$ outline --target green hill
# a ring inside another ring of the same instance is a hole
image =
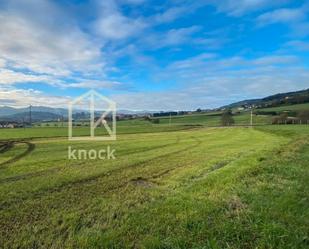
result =
[[[224,108],[251,107],[259,108],[276,107],[286,105],[291,105],[298,104],[309,103],[309,89],[298,91],[293,92],[281,93],[269,96],[264,98],[258,99],[254,99],[246,100],[234,103],[222,107],[220,108]]]

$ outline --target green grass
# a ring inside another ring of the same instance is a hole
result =
[[[142,119],[126,120],[117,122],[117,134],[130,134],[143,133],[162,132],[166,132],[191,129],[196,128],[199,126],[203,126],[212,127],[221,125],[221,117],[207,114],[192,114],[194,115],[173,116],[170,123],[169,117],[160,117],[160,124],[154,124],[148,121]],[[0,139],[19,139],[23,138],[56,137],[66,137],[68,133],[68,127],[58,127],[53,124],[49,124],[49,127],[45,124],[40,127],[36,126],[32,128],[4,129],[0,129]],[[248,125],[250,122],[250,113],[244,113],[240,115],[234,116],[235,121],[235,125]],[[80,126],[74,128],[73,133],[76,136],[84,136],[89,135],[90,131],[89,126]],[[254,116],[253,120],[254,124],[261,124],[270,123],[269,117],[260,115],[261,116]],[[106,134],[104,129],[99,128],[96,132],[99,134]]]
[[[203,114],[191,114],[193,115],[176,116],[172,116],[171,119],[168,117],[161,117],[157,118],[160,119],[160,124],[164,124],[181,125],[193,125],[191,124],[206,126],[211,127],[216,126],[220,126],[221,124],[221,117],[218,113],[218,115]],[[249,112],[245,112],[232,116],[235,121],[235,125],[249,125],[250,123],[251,116]],[[270,124],[271,122],[271,116],[261,115],[254,115],[253,118],[253,123],[256,124]]]
[[[263,126],[256,128],[204,128],[184,130],[186,126],[164,125],[155,126],[145,123],[123,129],[114,142],[70,142],[63,138],[32,139],[27,143],[16,142],[4,152],[0,144],[0,247],[9,248],[238,248],[308,248],[309,238],[308,230],[309,222],[308,186],[309,136],[309,126]],[[109,145],[116,150],[116,160],[67,160],[68,146],[81,149],[102,149]],[[1,139],[40,136],[57,132],[61,128],[34,128],[22,133],[18,130],[1,130]]]
[[[268,108],[259,109],[257,110],[264,111],[274,111],[278,112],[285,111],[296,111],[309,110],[309,103],[303,103],[305,104],[301,104],[289,105],[276,107]]]
[[[37,138],[63,137],[67,137],[68,133],[68,127],[58,127],[48,126],[50,127],[42,126],[44,127],[22,128],[10,129],[8,128],[4,129],[0,129],[0,140],[5,139]],[[129,123],[125,121],[117,122],[117,134],[133,134],[140,133],[163,132],[168,132],[173,131],[190,129],[195,128],[194,124],[192,125],[179,125],[173,124],[172,126],[161,124],[153,124],[147,121],[139,121]],[[89,136],[90,131],[90,127],[73,127],[73,136]],[[99,127],[96,131],[96,135],[103,135],[107,134],[105,129]]]

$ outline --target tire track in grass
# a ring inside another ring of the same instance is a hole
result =
[[[24,223],[20,222],[23,230],[25,226],[34,226],[38,223],[35,223],[44,219],[42,218],[48,218],[47,214],[45,213],[43,208],[41,209],[38,208],[33,210],[31,214],[27,212],[25,216],[29,215],[29,216],[35,214],[35,217],[31,220],[26,222],[28,223]],[[79,212],[75,214],[80,215],[81,219],[83,219],[81,222],[82,226],[92,227],[95,228],[95,226],[93,223],[82,223],[88,221],[89,222],[89,220],[84,220],[84,217],[87,217],[87,213],[86,211],[85,213],[83,209],[78,209]],[[224,161],[214,162],[209,170],[214,171],[226,166],[228,164],[228,160]],[[18,233],[17,226],[10,230],[6,228],[5,231],[9,231],[3,236],[7,236],[10,234]],[[139,204],[141,203],[136,201],[130,204],[130,208],[131,210],[137,206],[137,209]],[[136,185],[144,187],[148,187],[147,186],[151,187],[151,184],[145,183],[137,183]],[[59,208],[63,208],[60,202],[54,206],[53,205],[53,209]],[[153,200],[147,199],[143,200],[143,204],[147,202],[151,202]],[[170,193],[166,193],[163,198],[168,198]],[[7,223],[2,223],[5,225],[12,226],[9,220],[9,222]],[[60,227],[53,231],[53,232],[57,232],[62,228]],[[122,218],[121,214],[121,210],[120,212],[119,211],[120,215],[120,220]],[[59,219],[63,219],[63,217],[59,215]],[[118,214],[117,210],[112,213]],[[114,219],[119,218],[116,215]],[[84,198],[81,202],[85,202]],[[31,203],[31,205],[35,206],[36,205]],[[29,210],[29,206],[28,205],[27,210]],[[45,244],[43,244],[43,246],[48,246]],[[144,180],[142,179],[135,179],[138,180]],[[51,205],[51,202],[47,204]],[[79,203],[75,204],[79,206]],[[50,230],[52,229],[48,230],[46,231],[52,231]],[[70,200],[73,201],[75,200]],[[98,216],[93,216],[96,217]]]
[[[21,180],[25,180],[30,179],[36,177],[44,176],[53,173],[57,172],[62,169],[66,167],[64,166],[60,166],[62,167],[56,167],[49,169],[43,170],[41,171],[24,174],[0,179],[0,184],[3,184],[11,182],[15,182]],[[143,148],[135,150],[134,152],[130,151],[121,155],[122,156],[132,155],[143,152],[147,152],[158,149],[162,149],[167,147],[179,144],[179,142],[180,140],[178,136],[176,140],[174,143],[165,144],[165,145],[154,146],[149,149],[150,148]]]
[[[0,145],[0,154],[2,154],[11,149],[14,145],[15,144],[11,141],[7,141],[9,142],[6,142]]]
[[[189,137],[197,142],[193,145],[187,146],[184,148],[157,156],[150,159],[146,159],[129,165],[123,168],[119,168],[100,174],[68,182],[65,182],[55,187],[42,189],[36,192],[32,193],[27,196],[23,196],[19,198],[16,198],[12,201],[7,201],[2,203],[0,207],[0,211],[2,209],[8,208],[15,204],[22,202],[28,199],[32,199],[34,198],[38,199],[45,195],[54,193],[59,192],[67,188],[72,188],[82,185],[97,181],[98,179],[110,176],[111,174],[118,173],[122,171],[139,167],[142,165],[150,163],[155,161],[161,158],[165,158],[171,156],[176,155],[182,152],[198,147],[202,142],[201,140],[195,137]],[[107,192],[116,190],[126,186],[132,181],[132,178],[116,186],[109,187],[102,192]]]
[[[149,188],[153,187],[158,184],[154,181],[153,183],[149,180],[164,176],[173,170],[175,170],[183,167],[187,165],[188,164],[177,167],[176,167],[166,171],[156,174],[154,174],[149,177],[145,178],[141,177],[133,178],[129,179],[121,184],[119,184],[116,186],[111,186],[107,188],[100,192],[100,194],[108,193],[119,190],[119,189],[128,187],[129,183],[132,187],[132,183],[136,188],[140,187],[145,188]],[[231,160],[227,161],[221,161],[217,163],[214,164],[209,171],[214,171],[226,166]],[[167,154],[171,155],[178,152],[182,151],[187,150],[190,148],[196,148],[203,142],[197,138],[194,139],[198,142],[193,145],[189,147],[184,148],[180,150],[168,153]],[[39,209],[37,214],[36,212],[36,220],[40,220],[47,214],[44,212],[40,212]],[[156,158],[166,157],[166,154],[160,156]],[[155,158],[152,159],[148,160],[148,162],[155,160]],[[135,204],[131,204],[131,208],[132,208],[136,205]],[[72,191],[80,191],[81,189],[77,190],[76,188]],[[57,206],[52,207],[57,209],[58,205],[58,203]],[[73,198],[70,202],[74,202]],[[35,198],[36,198],[41,196],[35,196]],[[75,196],[74,193],[73,196]],[[74,187],[76,186],[71,186]]]
[[[157,185],[155,179],[166,175],[172,171],[185,167],[187,164],[175,167],[156,174],[154,174],[148,177],[139,177],[131,178],[122,183],[115,186],[109,186],[100,192],[101,194],[108,193],[119,190],[119,189],[128,187],[128,185],[145,188],[150,188]],[[92,182],[90,181],[95,181],[100,178],[105,177],[110,175],[110,173],[114,173],[126,169],[117,169],[112,172],[108,172],[99,176],[89,177],[91,178],[84,179],[67,184],[51,189],[47,189],[47,191],[41,191],[33,194],[33,195],[23,198],[19,198],[18,200],[14,199],[14,201],[5,203],[5,205],[0,205],[5,208],[9,208],[13,205],[31,198],[39,199],[46,194],[50,194],[62,191],[66,187],[77,190],[76,187],[77,187],[79,192],[81,190],[79,186],[81,184],[86,184]],[[172,152],[147,160],[142,161],[135,164],[129,165],[129,167],[133,167],[165,157],[170,156],[189,149],[196,148],[203,142],[197,138],[193,138],[197,141],[194,145]],[[221,161],[214,164],[211,168],[207,170],[206,175],[207,175],[228,165],[232,160],[224,160],[226,161]],[[41,214],[44,216],[44,213]],[[205,173],[202,174],[205,175]]]
[[[130,180],[133,182],[140,180],[154,184],[153,180],[160,178],[166,175],[167,175],[173,171],[183,168],[187,166],[187,164],[186,164],[184,165],[183,165],[175,167],[168,169],[156,174],[154,174],[149,177],[142,177],[140,176]],[[226,166],[230,163],[236,159],[230,159],[232,160],[228,160],[220,161],[215,164],[206,171],[203,175],[208,175],[213,172],[222,168]],[[239,156],[243,153],[241,153],[237,156]],[[199,178],[197,177],[196,177],[194,178]]]
[[[188,146],[182,149],[175,151],[174,151],[157,156],[150,159],[146,159],[136,163],[131,164],[124,168],[119,168],[105,173],[82,179],[75,181],[72,182],[64,185],[64,187],[68,185],[68,186],[72,186],[82,184],[88,183],[96,180],[100,178],[105,176],[109,176],[111,173],[115,173],[120,172],[124,170],[135,168],[139,167],[139,166],[153,162],[159,159],[171,156],[176,155],[182,152],[187,151],[191,149],[195,148],[201,144],[203,142],[197,138],[193,137],[190,137],[196,140],[197,142],[196,144]],[[128,183],[130,181],[129,179]]]
[[[128,187],[129,184],[132,185],[132,183],[137,187],[150,188],[156,185],[158,183],[149,181],[149,179],[154,178],[154,179],[162,176],[166,174],[158,173],[160,174],[155,174],[147,178],[146,180],[141,177],[129,179],[122,183],[115,186],[108,186],[99,192],[101,194],[110,193],[113,191],[118,191],[119,189]],[[197,141],[194,145],[172,152],[147,160],[137,163],[140,164],[153,161],[159,158],[165,157],[168,155],[170,155],[194,148],[196,148],[203,142],[197,138],[193,138]],[[68,190],[70,191],[69,187],[73,190],[72,197],[76,196],[73,191],[78,191],[79,194],[81,190],[78,184],[88,183],[93,180],[98,180],[96,179],[88,179],[85,181],[78,181],[68,186]],[[35,203],[42,197],[42,194],[60,192],[64,189],[56,188],[51,191],[40,192],[40,195],[32,195],[35,199],[31,200]],[[230,162],[218,162],[213,166],[211,170],[216,170],[223,167]],[[36,215],[36,220],[42,219],[46,213],[39,211]],[[20,203],[20,199],[10,203],[5,204],[16,204],[16,202]],[[67,200],[70,202],[68,203],[77,201],[73,198],[72,200]],[[169,172],[176,169],[176,168],[172,168]],[[105,177],[104,176],[100,176],[95,178]],[[138,164],[133,164],[129,166],[137,165]],[[57,207],[62,208],[58,205],[57,203]],[[182,166],[177,168],[180,168],[187,165]],[[91,199],[90,195],[87,196]],[[67,185],[62,187],[67,187],[68,183]],[[23,198],[24,200],[29,198]],[[93,193],[92,191],[88,194]],[[56,208],[56,206],[53,207]]]
[[[0,163],[0,169],[4,169],[5,168],[11,164],[21,159],[31,153],[35,148],[35,144],[31,143],[27,141],[9,141],[1,150],[0,152],[1,154],[6,152],[10,150],[17,144],[25,144],[27,145],[27,149],[22,153],[17,155],[10,159],[2,163]]]

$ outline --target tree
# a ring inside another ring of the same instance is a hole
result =
[[[201,112],[203,111],[199,108],[195,111],[197,112]]]
[[[282,124],[285,124],[287,122],[288,118],[288,114],[287,113],[284,113],[280,114],[279,118],[279,122]]]
[[[222,126],[229,126],[234,124],[235,122],[232,116],[232,112],[231,110],[227,110],[225,111],[224,111],[221,118],[221,122]]]
[[[279,117],[277,117],[273,118],[273,119],[272,123],[275,124],[286,124],[288,121],[288,114],[286,113],[281,113]]]
[[[297,116],[301,121],[304,125],[305,124],[309,121],[309,110],[305,110],[300,112],[299,113]]]

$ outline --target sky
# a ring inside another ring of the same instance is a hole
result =
[[[118,108],[134,110],[188,110],[213,108],[241,100],[264,97],[272,94],[309,88],[309,0],[295,0],[159,0],[0,0],[0,106],[5,105],[19,107],[30,105],[65,107],[70,100],[92,89],[116,101]]]

